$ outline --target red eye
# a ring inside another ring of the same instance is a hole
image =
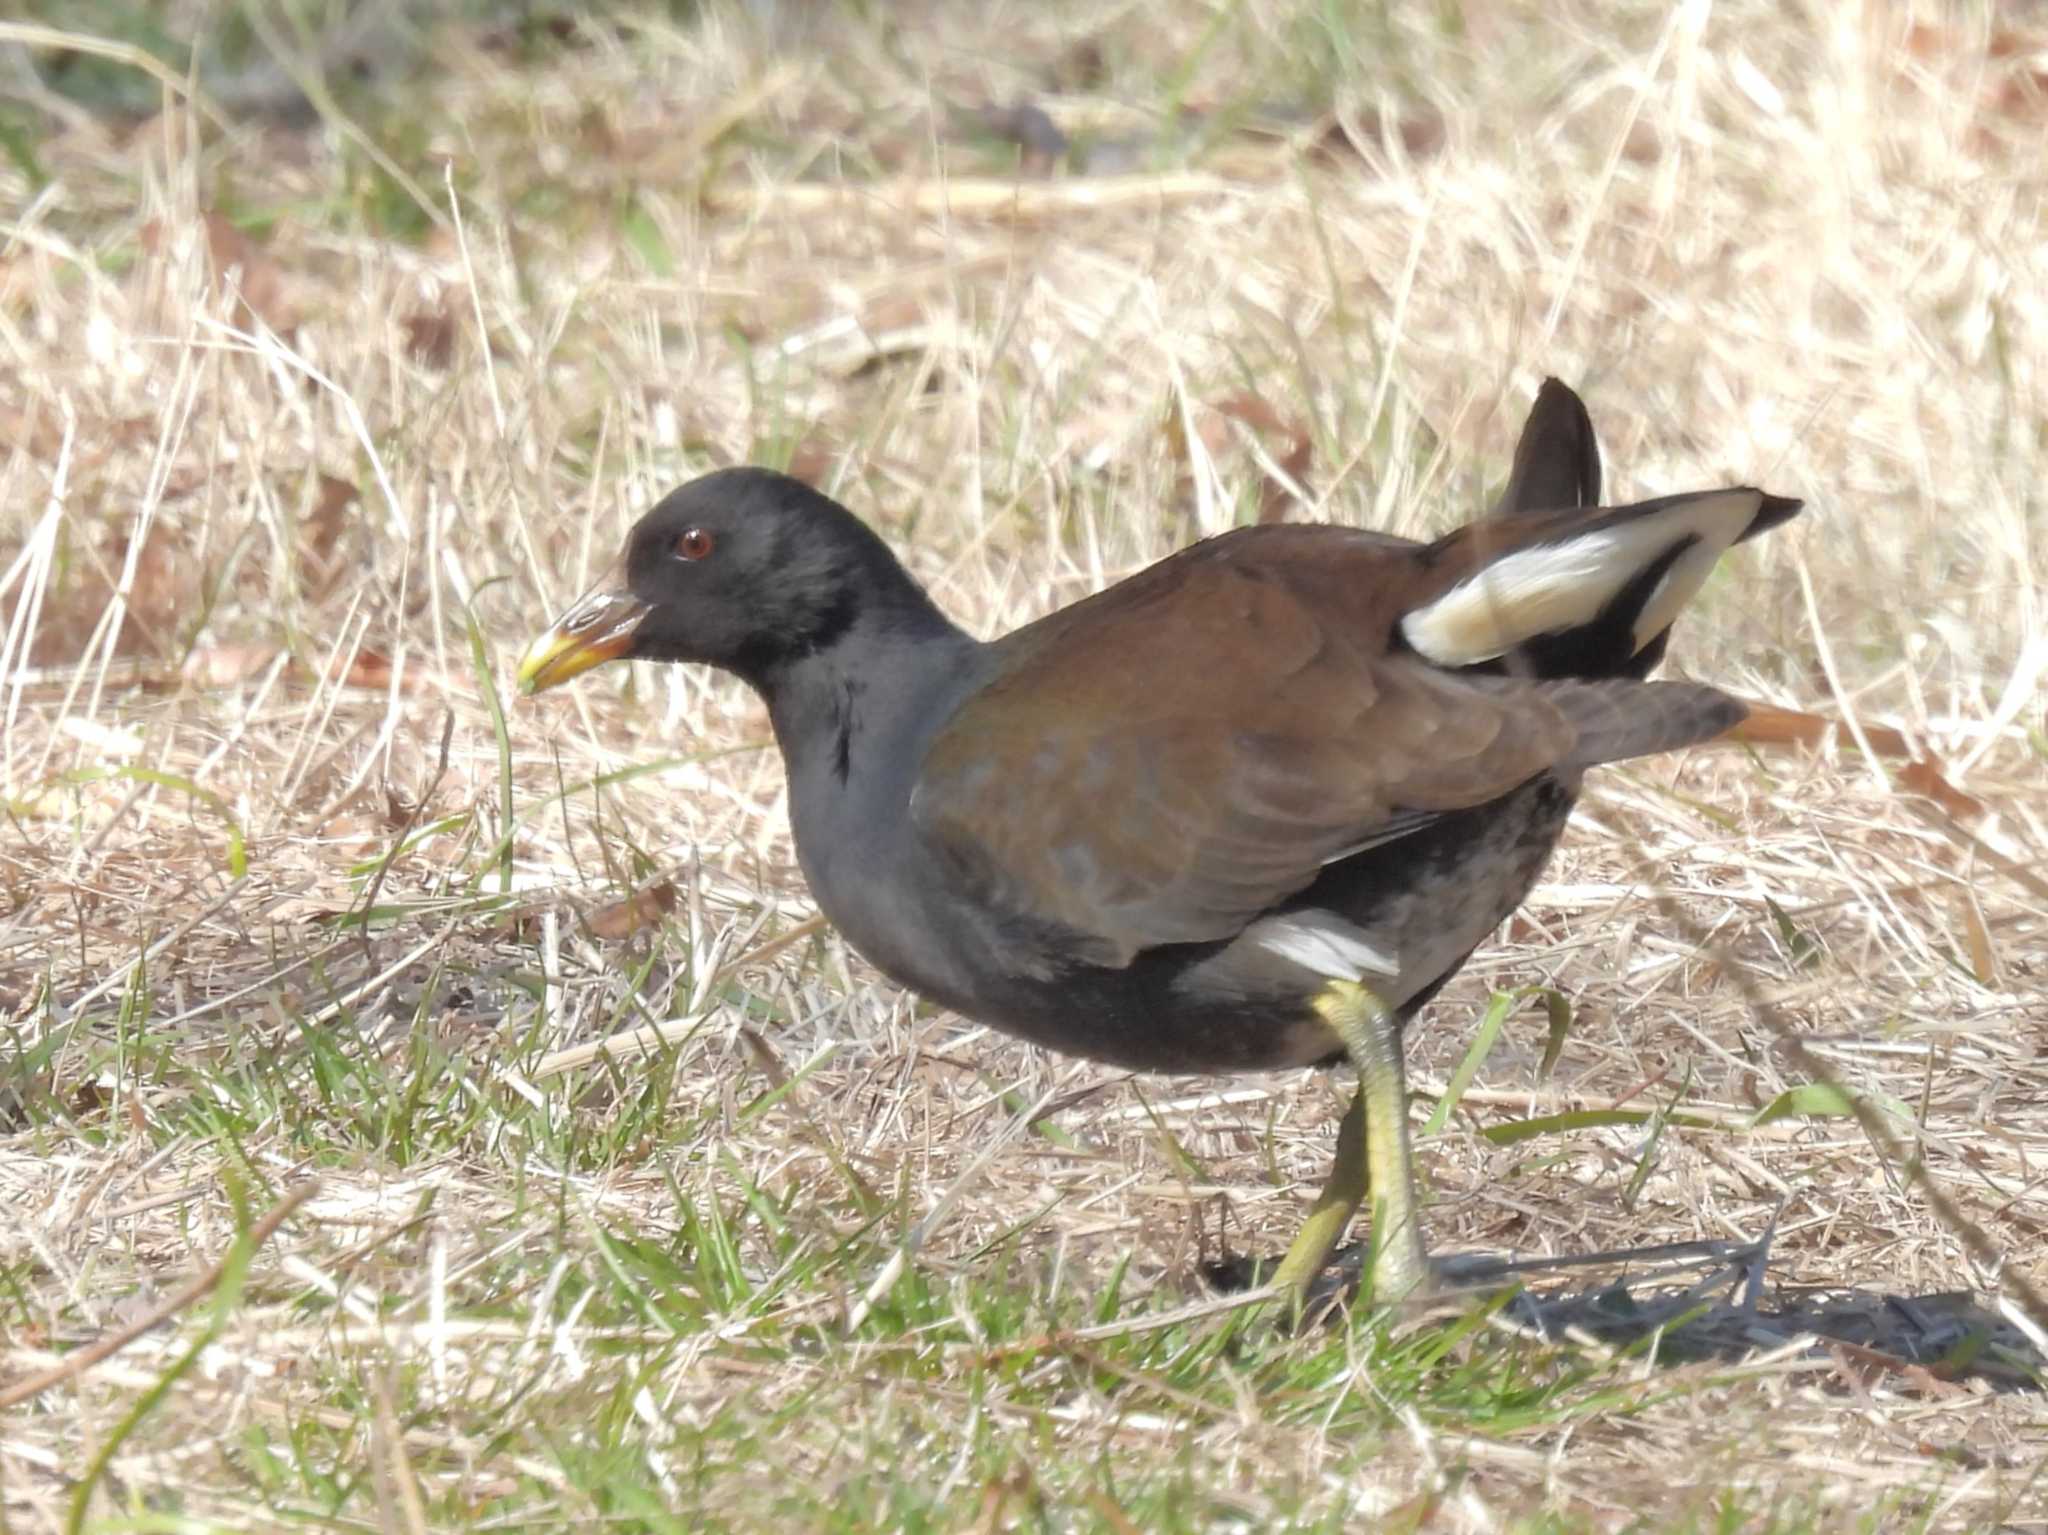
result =
[[[714,550],[716,539],[708,529],[692,527],[678,537],[674,547],[677,556],[687,561],[699,561],[709,556]]]

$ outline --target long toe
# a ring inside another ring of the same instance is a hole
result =
[[[1425,1254],[1423,1277],[1410,1283],[1387,1275],[1387,1254],[1381,1253],[1375,1273],[1372,1299],[1375,1304],[1390,1304],[1406,1310],[1421,1309],[1459,1298],[1490,1293],[1515,1284],[1506,1259],[1483,1253]],[[1307,1309],[1337,1301],[1350,1304],[1359,1297],[1370,1249],[1359,1243],[1340,1249],[1311,1286]]]
[[[1427,1256],[1425,1278],[1397,1298],[1390,1296],[1383,1280],[1376,1288],[1375,1303],[1390,1303],[1405,1312],[1500,1290],[1516,1284],[1510,1259],[1478,1252]],[[1363,1244],[1348,1244],[1336,1250],[1299,1288],[1295,1310],[1304,1325],[1327,1319],[1358,1302],[1369,1248]],[[1205,1284],[1221,1294],[1245,1293],[1272,1285],[1281,1278],[1284,1260],[1240,1255],[1205,1263],[1201,1271]]]

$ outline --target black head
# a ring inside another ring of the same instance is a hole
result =
[[[528,693],[550,687],[607,660],[622,658],[701,662],[730,669],[764,690],[789,664],[829,651],[857,630],[945,623],[883,542],[844,507],[796,480],[768,470],[742,467],[715,471],[674,491],[639,519],[614,570],[529,647],[518,671],[521,685]]]

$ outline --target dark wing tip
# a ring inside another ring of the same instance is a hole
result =
[[[1547,377],[1540,386],[1517,446],[1509,480],[1493,510],[1496,517],[1599,504],[1602,476],[1600,454],[1589,413],[1578,394],[1555,377]]]
[[[1743,537],[1748,538],[1776,527],[1789,520],[1803,508],[1804,503],[1801,499],[1778,496],[1767,492],[1760,492],[1762,498],[1758,514]]]

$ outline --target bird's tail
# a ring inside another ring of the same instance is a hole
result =
[[[1728,548],[1786,521],[1802,503],[1747,486],[1664,497],[1619,508],[1573,508],[1476,522],[1439,540],[1422,557],[1438,573],[1438,589],[1403,615],[1399,632],[1417,652],[1439,665],[1461,668],[1503,663],[1499,669],[1540,677],[1641,675],[1654,660],[1666,632]]]
[[[1579,395],[1555,377],[1543,380],[1516,448],[1510,477],[1493,509],[1492,516],[1505,518],[1564,508],[1598,505],[1602,480],[1601,457],[1590,417]]]
[[[1545,697],[1563,712],[1576,731],[1577,743],[1562,766],[1568,771],[1685,748],[1718,737],[1748,716],[1747,705],[1715,688],[1687,682],[1644,682],[1629,678],[1591,680],[1563,680],[1540,684]]]

